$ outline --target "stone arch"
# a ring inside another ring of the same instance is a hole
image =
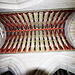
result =
[[[75,74],[75,58],[67,56],[61,55],[58,55],[54,56],[51,58],[47,60],[41,65],[40,65],[39,69],[42,69],[47,71],[47,73],[48,71],[50,75],[54,74],[58,69],[62,69],[67,70]]]
[[[21,63],[23,62],[21,62],[17,59],[13,57],[7,57],[0,60],[0,74],[6,72],[6,71],[10,71],[15,75],[24,75],[26,73],[26,69],[24,65]]]

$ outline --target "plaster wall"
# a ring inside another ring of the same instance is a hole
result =
[[[0,73],[2,73],[8,70],[13,71],[13,72],[15,75],[19,74],[23,75],[29,71],[30,70],[37,69],[46,70],[49,74],[53,74],[56,70],[61,69],[59,68],[67,70],[73,73],[75,73],[75,52],[73,51],[69,52],[63,51],[65,52],[53,52],[39,53],[28,53],[24,54],[26,53],[22,54],[4,54],[0,55]]]
[[[8,0],[0,0],[0,12],[4,12],[8,11],[6,12],[10,11],[22,11],[31,10],[35,10],[48,9],[53,9],[66,8],[75,8],[75,0],[10,0],[12,1]],[[13,10],[11,10],[11,9],[12,9]]]

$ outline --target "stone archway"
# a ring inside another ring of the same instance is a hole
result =
[[[42,69],[47,71],[47,73],[48,71],[50,75],[54,74],[58,69],[62,69],[67,70],[75,74],[75,58],[74,58],[67,56],[59,55],[55,55],[57,56],[54,56],[51,58],[47,60],[41,65],[40,65],[39,69]]]
[[[5,72],[8,71],[12,72],[14,75],[24,75],[26,73],[26,69],[24,65],[21,63],[23,62],[21,62],[17,59],[13,57],[6,57],[8,58],[4,58],[0,60],[0,74]]]

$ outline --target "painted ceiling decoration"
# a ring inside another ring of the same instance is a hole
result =
[[[69,16],[75,12],[74,8],[73,10],[56,10],[36,11],[23,12],[7,13],[1,13],[0,16],[0,24],[4,26],[6,31],[4,31],[6,34],[6,38],[5,42],[1,48],[0,49],[0,53],[18,53],[35,52],[42,52],[57,51],[74,50],[74,44],[73,46],[70,42],[70,39],[69,41],[64,33],[65,33],[65,27],[66,25],[69,26],[66,24],[65,24],[67,19],[68,19]],[[3,29],[2,27],[1,29]],[[67,31],[66,33],[68,33]],[[2,35],[1,36],[2,38]]]

